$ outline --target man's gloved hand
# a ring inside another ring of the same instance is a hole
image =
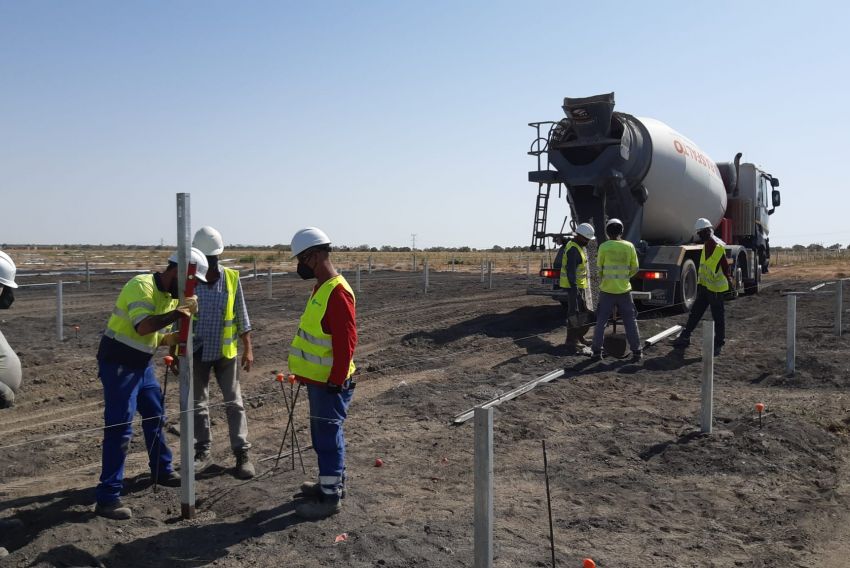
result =
[[[179,344],[179,332],[171,332],[169,333],[165,333],[160,340],[159,345],[164,346],[173,347]]]
[[[190,317],[198,312],[198,305],[197,296],[186,297],[183,302],[179,304],[175,310],[185,317]]]

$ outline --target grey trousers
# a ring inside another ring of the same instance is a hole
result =
[[[601,291],[596,314],[596,325],[593,338],[592,347],[593,352],[601,352],[602,348],[605,327],[612,314],[615,307],[623,321],[629,346],[633,352],[642,350],[636,320],[636,309],[630,293],[620,294],[612,294]]]
[[[249,449],[251,445],[247,438],[247,418],[243,404],[238,375],[238,357],[230,359],[225,358],[204,362],[199,355],[195,355],[193,362],[193,373],[195,414],[194,423],[195,447],[196,452],[210,449],[211,443],[209,408],[209,384],[211,371],[215,374],[216,380],[222,392],[225,403],[231,447],[234,453]]]

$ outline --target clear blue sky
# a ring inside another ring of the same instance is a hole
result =
[[[2,205],[1,243],[175,243],[175,193],[191,192],[193,227],[209,224],[221,229],[227,243],[287,244],[296,228],[319,225],[339,244],[406,245],[417,232],[417,247],[529,245],[536,188],[527,182],[530,121],[560,119],[562,98],[616,91],[618,110],[663,120],[695,141],[715,160],[728,160],[739,150],[782,180],[783,204],[773,218],[773,244],[850,242],[847,158],[850,8],[846,2],[550,2],[362,1],[320,2],[188,1],[148,2],[0,0],[0,197]],[[560,203],[551,217],[565,214]]]

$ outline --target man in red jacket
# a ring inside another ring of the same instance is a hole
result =
[[[296,514],[306,519],[320,519],[337,513],[341,507],[341,500],[345,494],[345,442],[343,428],[355,385],[351,377],[355,370],[353,356],[357,341],[355,302],[354,293],[347,282],[335,269],[330,259],[331,241],[323,231],[312,226],[297,232],[292,240],[291,250],[293,257],[298,259],[297,273],[304,279],[317,280],[291,344],[288,361],[290,371],[307,387],[310,408],[311,440],[317,455],[319,470],[318,482],[305,482],[301,487],[302,493],[313,500],[296,507]]]

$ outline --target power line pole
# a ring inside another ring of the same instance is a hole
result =
[[[412,250],[415,251],[416,249],[415,245],[416,239],[417,234],[411,234],[412,242]]]

